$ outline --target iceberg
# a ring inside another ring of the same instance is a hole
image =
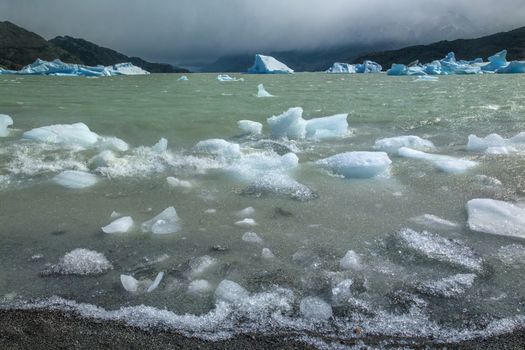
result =
[[[217,80],[221,82],[231,82],[244,81],[244,78],[235,78],[230,76],[226,74],[220,74],[217,76]]]
[[[374,150],[382,151],[391,154],[397,154],[400,148],[405,147],[422,151],[426,151],[433,150],[435,147],[432,142],[413,135],[408,135],[404,136],[400,136],[380,139],[376,140],[374,146],[373,145]]]
[[[10,131],[8,128],[9,126],[13,125],[13,121],[11,117],[9,115],[1,114],[0,114],[0,137],[5,137],[9,135]]]
[[[357,64],[355,67],[356,73],[380,73],[382,70],[382,66],[374,61],[366,60],[361,64]]]
[[[159,214],[153,218],[147,221],[143,222],[141,227],[143,232],[150,232],[156,234],[168,234],[177,232],[180,229],[179,218],[174,207],[168,207],[163,211]]]
[[[110,66],[106,66],[106,68],[110,73],[110,75],[146,75],[150,74],[149,72],[141,68],[136,66],[129,62],[124,62],[126,63],[118,63]]]
[[[316,164],[328,170],[337,175],[340,175],[346,178],[373,178],[380,175],[387,174],[389,167],[392,162],[386,152],[350,152],[342,153],[317,161]]]
[[[255,54],[255,61],[252,67],[248,69],[248,73],[255,74],[287,74],[294,73],[294,71],[284,64],[285,63],[280,62],[273,57],[269,56],[265,56],[260,54]]]
[[[507,66],[499,68],[496,72],[496,73],[503,74],[510,74],[525,73],[525,61],[511,61]]]
[[[479,163],[472,161],[443,155],[426,153],[421,151],[416,150],[406,147],[402,147],[398,150],[398,154],[403,157],[415,159],[423,160],[427,161],[431,163],[437,168],[442,171],[448,173],[456,174],[463,173],[472,168],[477,166]]]
[[[189,80],[187,76],[183,75],[184,76],[181,76],[176,80],[181,81],[187,81]]]
[[[406,76],[404,75],[413,76],[425,76],[428,74],[425,72],[425,68],[426,67],[417,65],[408,67],[402,64],[392,64],[391,68],[387,71],[387,75],[394,76]]]
[[[53,181],[59,185],[71,189],[81,189],[89,187],[95,185],[98,181],[98,177],[90,173],[82,171],[70,170],[66,170],[53,177]]]
[[[484,71],[495,72],[499,69],[506,67],[508,64],[507,59],[506,61],[507,50],[503,50],[499,52],[488,58],[489,62],[488,64],[481,67],[481,70]]]
[[[263,84],[259,84],[258,86],[258,90],[257,97],[274,97],[274,96],[267,92],[265,89]]]
[[[237,124],[239,128],[244,134],[253,135],[258,135],[262,133],[262,130],[263,126],[261,123],[249,120],[241,120],[237,122]]]
[[[129,216],[125,216],[127,217],[122,217],[115,220],[108,225],[105,226],[101,228],[103,232],[109,234],[120,233],[124,233],[128,232],[133,225],[133,219]]]
[[[112,265],[102,253],[86,249],[78,248],[67,253],[59,260],[57,264],[53,265],[42,273],[45,275],[53,274],[70,275],[80,275],[82,276],[103,274],[109,270],[114,269]]]
[[[306,121],[306,128],[305,126],[306,134],[306,138],[313,139],[318,139],[337,138],[346,136],[348,133],[348,124],[347,120],[348,114],[340,114],[331,116],[318,118],[314,118]]]
[[[254,219],[250,218],[246,218],[242,220],[240,220],[235,222],[235,225],[241,227],[249,227],[256,226],[257,224]]]
[[[468,224],[470,229],[474,231],[491,234],[521,238],[525,238],[525,209],[507,202],[497,200],[480,198],[471,200],[467,203],[468,219]]]
[[[78,146],[87,148],[96,144],[100,136],[93,132],[83,123],[75,123],[73,124],[59,124],[41,127],[30,130],[23,133],[22,138],[42,142],[66,145],[69,146]]]
[[[355,65],[344,63],[335,62],[326,72],[328,73],[345,74],[352,74],[356,73],[356,69]]]

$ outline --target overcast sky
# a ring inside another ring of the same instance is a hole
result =
[[[499,31],[525,26],[525,0],[306,0],[68,0],[0,0],[0,20],[8,20],[35,32],[48,39],[58,35],[69,35],[83,38],[128,54],[151,60],[187,64],[213,60],[219,56],[232,53],[316,48],[343,44],[389,42],[401,45],[432,42],[436,40],[479,36]]]

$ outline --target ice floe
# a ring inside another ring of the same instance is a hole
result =
[[[258,90],[257,97],[261,98],[264,97],[274,97],[274,96],[270,94],[270,93],[266,91],[263,84],[259,84],[258,86]]]
[[[156,234],[167,234],[179,232],[180,228],[179,218],[174,207],[168,207],[159,214],[153,218],[149,220],[142,223],[141,227],[143,232],[150,232]]]
[[[468,224],[471,230],[490,234],[515,237],[521,238],[525,238],[525,209],[511,203],[497,200],[482,198],[469,200],[467,204],[468,218]]]
[[[96,275],[101,274],[113,269],[112,265],[103,254],[95,251],[81,248],[77,248],[67,253],[54,265],[53,265],[48,269],[43,272],[43,274],[79,275]]]
[[[13,121],[11,117],[9,115],[1,114],[0,115],[0,137],[5,137],[9,135],[10,131],[8,127],[12,125],[13,125]]]
[[[389,167],[392,162],[386,152],[366,152],[358,151],[356,152],[350,152],[342,153],[317,161],[316,164],[324,168],[337,175],[340,175],[346,178],[373,178],[382,175],[387,175]]]
[[[427,161],[434,165],[438,169],[444,172],[454,174],[463,173],[474,167],[475,167],[479,164],[477,162],[465,159],[456,158],[451,156],[427,153],[406,147],[402,147],[398,150],[398,154],[403,157],[422,160]]]
[[[356,69],[355,65],[344,63],[335,62],[326,72],[329,73],[348,74],[352,74],[356,73]]]
[[[113,221],[109,224],[108,225],[101,228],[103,232],[108,234],[121,233],[125,233],[129,231],[133,225],[133,220],[130,216],[126,216],[117,219]]]
[[[248,69],[248,73],[255,74],[289,74],[295,72],[284,64],[273,57],[259,54],[255,54],[255,61],[253,66]]]
[[[317,297],[307,297],[302,299],[299,306],[301,315],[307,319],[318,320],[328,320],[332,315],[332,307],[328,303],[321,299]]]
[[[448,298],[460,296],[460,295],[464,294],[466,290],[472,287],[477,276],[478,275],[470,273],[468,274],[458,274],[438,280],[434,281],[428,281],[421,284],[417,287],[417,290],[425,294],[433,296],[444,297]]]
[[[80,189],[90,187],[94,185],[98,182],[98,177],[90,173],[82,171],[70,170],[66,170],[53,177],[53,181],[57,184],[63,187],[71,189]]]
[[[258,135],[262,133],[263,126],[261,123],[249,120],[238,120],[237,124],[239,128],[244,134],[253,135]]]
[[[423,139],[417,136],[411,135],[401,136],[380,139],[376,140],[373,147],[375,150],[382,151],[392,154],[397,154],[399,149],[403,147],[407,147],[413,149],[422,151],[426,151],[433,150],[435,147],[431,141]]]

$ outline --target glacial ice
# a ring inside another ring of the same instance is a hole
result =
[[[120,233],[124,233],[128,232],[133,225],[133,220],[130,216],[127,216],[116,219],[109,224],[106,226],[102,227],[102,231],[105,233],[109,234]]]
[[[244,81],[244,78],[235,78],[230,76],[226,74],[220,74],[217,76],[217,80],[221,82],[235,82],[240,81],[238,82]]]
[[[355,65],[356,73],[380,73],[382,70],[382,66],[374,61],[366,60],[361,64],[359,64]]]
[[[340,114],[331,116],[318,118],[314,118],[306,121],[306,137],[310,139],[322,139],[343,137],[348,134],[348,124],[347,120],[348,114]]]
[[[258,234],[254,232],[245,232],[242,237],[242,239],[244,242],[260,244],[263,242],[262,238],[260,238]]]
[[[360,270],[362,267],[361,262],[361,258],[355,251],[351,250],[348,250],[344,257],[340,259],[339,265],[341,269],[346,270]]]
[[[99,149],[106,150],[111,150],[117,152],[125,152],[129,150],[129,145],[124,141],[116,137],[99,137],[99,141],[97,145]]]
[[[136,66],[129,62],[124,62],[126,63],[118,63],[110,66],[106,66],[106,68],[110,73],[110,75],[146,75],[150,74],[149,72],[141,68]]]
[[[120,277],[121,283],[124,289],[129,292],[137,292],[139,286],[139,282],[133,276],[129,275],[121,274]]]
[[[67,253],[59,260],[57,264],[53,265],[42,273],[47,274],[76,275],[96,275],[104,273],[113,268],[112,264],[108,261],[104,255],[95,251],[81,248],[77,248]]]
[[[263,248],[261,254],[261,256],[265,259],[271,259],[275,257],[275,256],[272,251],[268,248]]]
[[[179,218],[174,207],[168,207],[159,214],[153,218],[149,220],[142,223],[141,227],[143,232],[150,232],[156,234],[168,234],[177,232],[180,229]]]
[[[355,65],[344,63],[335,62],[326,72],[328,73],[351,74],[356,73],[356,69]]]
[[[34,62],[24,67],[18,71],[2,71],[2,74],[36,75],[69,76],[86,76],[90,77],[124,75],[144,75],[150,73],[134,65],[128,62],[115,64],[115,65],[105,67],[100,65],[98,66],[88,66],[77,64],[65,63],[58,59],[51,61],[47,61],[38,59]]]
[[[469,135],[468,142],[466,147],[468,151],[479,152],[483,152],[489,154],[508,154],[520,152],[525,152],[525,132],[521,132],[513,137],[506,139],[495,133],[490,134],[484,137],[479,137],[475,135]]]
[[[270,94],[270,93],[266,91],[263,84],[259,84],[258,86],[258,90],[257,97],[261,98],[262,97],[274,97],[274,96]]]
[[[295,72],[283,63],[280,62],[273,57],[269,56],[265,56],[260,54],[255,54],[255,61],[252,67],[248,69],[248,73],[255,74],[289,74]]]
[[[448,173],[456,174],[463,173],[472,168],[478,165],[478,163],[473,161],[443,155],[426,153],[421,151],[415,150],[407,147],[403,147],[398,150],[398,154],[403,157],[415,159],[423,160],[427,161],[431,163],[437,168],[442,171]]]
[[[344,279],[338,283],[333,287],[331,291],[332,297],[332,302],[336,304],[342,304],[346,302],[352,295],[351,290],[352,285],[353,287],[354,281],[351,279]]]
[[[187,81],[189,80],[187,76],[185,75],[180,76],[177,80],[180,81]]]
[[[261,123],[249,120],[238,120],[237,124],[239,128],[244,134],[253,135],[258,135],[262,133],[262,130],[263,126]]]
[[[42,142],[58,144],[69,146],[78,146],[86,148],[93,146],[99,140],[99,136],[93,132],[83,123],[76,123],[72,124],[59,124],[41,127],[30,130],[23,133],[22,138]]]
[[[376,150],[386,152],[390,154],[397,154],[399,149],[403,147],[407,147],[413,149],[422,151],[426,151],[433,150],[435,147],[432,142],[413,135],[408,135],[406,136],[400,136],[380,139],[376,140],[373,148]]]
[[[244,299],[249,297],[248,291],[241,286],[235,282],[225,279],[220,282],[215,291],[215,296],[218,300],[234,304],[239,303]]]
[[[521,74],[525,73],[525,61],[511,61],[507,66],[499,68],[496,72],[496,73],[505,74],[516,74],[521,73]]]
[[[257,225],[257,224],[254,219],[250,218],[246,218],[242,220],[240,220],[235,222],[235,225],[241,227],[252,227]]]
[[[9,115],[1,114],[0,115],[0,137],[4,137],[8,136],[10,131],[8,128],[9,126],[13,125],[13,121],[11,117]]]
[[[208,139],[197,143],[193,149],[197,152],[212,155],[222,160],[230,160],[238,158],[241,156],[241,153],[239,144],[231,143],[225,140],[221,139]]]
[[[193,186],[191,182],[185,180],[181,180],[177,178],[173,177],[167,177],[166,180],[169,186],[176,188],[184,188],[189,189],[187,188],[192,188]]]
[[[468,224],[471,230],[490,234],[514,237],[521,238],[525,238],[525,209],[516,205],[502,201],[490,199],[479,198],[473,199],[467,202],[468,220]]]
[[[53,181],[60,186],[65,187],[71,189],[80,189],[89,187],[95,185],[98,181],[98,177],[90,173],[82,171],[70,170],[66,170],[53,177]]]
[[[392,163],[386,152],[359,152],[350,152],[342,153],[317,161],[316,164],[328,170],[337,175],[340,175],[346,178],[371,178],[388,173],[389,165]]]
[[[421,284],[417,287],[417,290],[425,294],[433,296],[443,297],[447,298],[456,297],[462,294],[473,285],[474,281],[477,277],[477,275],[470,273],[468,274],[458,274],[435,281],[428,281]]]
[[[406,65],[402,64],[392,64],[391,68],[387,71],[387,75],[394,76],[402,76],[406,75],[411,76],[426,76],[427,74],[424,67],[422,66],[411,66],[407,67]]]
[[[199,295],[204,294],[208,292],[212,289],[211,284],[206,280],[201,279],[197,280],[194,280],[189,283],[187,290],[188,293],[194,295]]]
[[[251,207],[247,207],[241,210],[236,212],[235,215],[240,218],[246,218],[251,216],[255,213],[255,209],[254,208],[250,206]]]
[[[300,312],[303,317],[307,319],[316,320],[320,321],[327,320],[332,317],[332,307],[327,303],[323,300],[317,297],[307,297],[302,299],[300,303]]]
[[[164,276],[164,272],[159,272],[156,277],[152,284],[147,288],[146,292],[149,293],[155,290],[160,284]]]
[[[481,70],[484,71],[494,72],[501,68],[502,68],[506,67],[508,63],[506,59],[507,51],[508,50],[503,50],[499,52],[488,58],[489,62],[488,64],[481,67]]]

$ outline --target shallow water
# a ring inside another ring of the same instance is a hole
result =
[[[107,315],[100,311],[91,312],[101,317],[124,318],[139,324],[141,318],[191,332],[191,321],[202,325],[201,332],[222,337],[233,329],[312,329],[341,337],[351,337],[355,325],[372,334],[430,335],[443,338],[466,337],[486,328],[495,331],[523,323],[525,303],[525,263],[507,264],[498,257],[498,249],[512,244],[523,245],[524,240],[469,231],[465,203],[472,198],[490,198],[519,202],[525,192],[525,162],[522,154],[490,155],[465,151],[468,134],[483,136],[496,132],[507,138],[525,130],[525,82],[522,75],[444,76],[437,82],[413,82],[414,78],[379,75],[302,74],[286,76],[243,76],[245,82],[218,82],[215,75],[191,74],[188,81],[177,81],[178,75],[98,78],[0,77],[0,112],[14,118],[13,132],[0,140],[0,291],[4,305],[55,296],[112,310],[142,304],[174,312],[155,316],[155,310]],[[265,119],[296,106],[303,106],[305,119],[347,112],[351,133],[344,138],[319,141],[285,141],[299,158],[299,166],[287,174],[314,191],[317,197],[306,202],[271,193],[260,197],[241,194],[250,182],[231,175],[224,162],[194,152],[192,148],[200,140],[219,137],[241,145],[242,153],[261,153],[252,137],[240,136],[235,122],[244,118],[265,123],[263,140],[270,138]],[[409,134],[429,139],[437,146],[436,153],[474,160],[480,165],[460,175],[441,172],[427,162],[393,156],[390,176],[376,179],[343,179],[318,168],[314,161],[345,151],[370,151],[376,139]],[[43,125],[82,122],[99,135],[120,137],[130,145],[126,166],[98,172],[88,161],[98,153],[97,149],[80,150],[21,140],[22,132]],[[427,230],[442,237],[458,240],[481,260],[479,270],[413,253],[394,233],[405,228]],[[104,254],[114,268],[101,276],[44,276],[40,273],[74,248],[87,248]],[[466,272],[477,274],[472,286],[453,298],[430,295],[417,286]],[[173,205],[180,219],[181,231],[167,236],[141,232],[140,224]],[[50,180],[55,174],[66,169],[89,169],[102,179],[95,186],[79,190],[62,188]],[[307,296],[317,296],[332,305],[335,318],[319,324],[299,317],[299,301]],[[232,305],[217,304],[213,289],[224,279],[235,281],[251,292],[251,299]],[[153,279],[160,270],[167,273],[158,288],[150,293],[129,293],[122,288],[119,274],[130,274],[139,279]],[[130,233],[106,235],[100,229],[112,221],[112,211],[132,216],[136,224]],[[412,219],[427,213],[457,223],[457,228],[422,225]],[[361,257],[361,268],[342,272],[338,262],[351,249]],[[256,227],[245,228],[234,225],[239,218],[233,213],[251,205]],[[186,292],[190,281],[205,278],[212,287],[198,296]],[[342,302],[331,291],[340,281],[352,279],[351,289]],[[197,258],[208,255],[216,262],[201,274],[191,272]],[[168,175],[192,182],[193,188],[171,188],[166,181]],[[149,148],[162,137],[168,139],[168,151],[153,155]],[[262,244],[245,242],[241,238],[246,231],[255,231],[263,240]],[[502,186],[486,186],[476,174],[500,179]],[[255,98],[260,82],[274,98]],[[210,317],[181,321],[176,314],[206,315]],[[262,248],[269,248],[276,257],[267,260],[260,256]],[[215,324],[208,319],[222,320],[223,326]]]

